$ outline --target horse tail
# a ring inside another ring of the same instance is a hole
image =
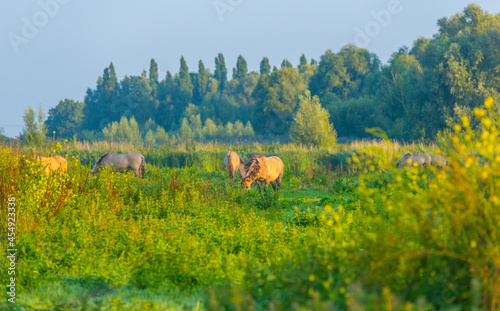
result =
[[[146,164],[144,156],[141,156],[140,174],[140,177],[143,178],[145,174]]]

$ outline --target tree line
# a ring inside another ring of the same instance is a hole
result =
[[[119,135],[120,126],[137,124],[136,138],[159,142],[169,137],[202,139],[215,139],[225,137],[247,137],[255,135],[289,137],[290,133],[300,132],[295,125],[300,98],[319,103],[327,111],[320,115],[330,119],[318,128],[328,128],[332,123],[338,136],[348,138],[365,138],[371,136],[364,129],[380,127],[390,138],[404,140],[434,140],[437,133],[463,116],[471,116],[474,108],[480,106],[486,97],[500,98],[500,14],[490,14],[476,5],[469,5],[459,14],[438,20],[439,31],[431,38],[419,38],[409,47],[403,47],[393,54],[387,64],[383,64],[375,54],[352,45],[346,45],[337,53],[327,50],[318,61],[301,56],[296,67],[286,58],[279,67],[272,67],[267,57],[262,58],[258,72],[249,72],[245,58],[240,55],[230,77],[222,52],[215,57],[213,74],[200,59],[196,71],[189,70],[184,57],[180,58],[179,72],[159,77],[157,62],[152,58],[148,71],[144,70],[140,76],[125,76],[119,82],[112,62],[98,78],[95,88],[88,88],[83,102],[66,99],[50,110],[45,124],[47,135],[65,138],[76,136],[81,139],[113,139],[126,137],[123,129]],[[300,115],[302,124],[319,118],[312,112],[321,110],[311,108]]]

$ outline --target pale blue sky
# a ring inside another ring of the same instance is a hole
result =
[[[29,105],[35,108],[41,104],[46,113],[62,99],[83,100],[87,87],[94,88],[97,78],[112,61],[120,79],[125,75],[139,75],[143,69],[148,69],[151,57],[157,61],[162,79],[167,70],[177,73],[181,54],[186,58],[190,71],[196,71],[199,58],[213,72],[215,56],[221,51],[224,55],[229,73],[235,65],[237,56],[242,54],[248,62],[249,69],[257,71],[262,56],[268,56],[272,65],[279,66],[284,57],[296,65],[301,54],[318,59],[328,48],[337,52],[344,43],[356,43],[375,53],[386,63],[390,55],[403,45],[411,46],[418,37],[430,37],[437,32],[436,20],[461,12],[470,1],[454,0],[369,0],[347,1],[317,0],[306,1],[300,0],[167,0],[123,1],[40,0],[36,1],[4,1],[0,16],[0,48],[4,60],[0,74],[0,126],[7,136],[19,135],[23,127],[22,112]],[[486,0],[474,2],[491,13],[500,13],[500,0]]]

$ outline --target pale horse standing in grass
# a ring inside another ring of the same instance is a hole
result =
[[[241,183],[244,190],[250,190],[252,182],[256,180],[260,193],[261,191],[260,181],[266,182],[265,183],[266,190],[269,183],[271,183],[275,191],[279,192],[284,170],[284,165],[280,158],[276,157],[277,156],[266,157],[262,155],[250,155],[248,163],[246,163],[244,168],[245,174]]]
[[[432,159],[430,155],[426,154],[418,154],[414,155],[410,154],[406,154],[397,161],[396,167],[400,167],[399,168],[407,166],[412,166],[416,165],[413,163],[417,163],[418,166],[426,166],[431,165],[432,161]]]
[[[434,165],[438,170],[442,169],[447,165],[447,161],[446,161],[445,157],[439,154],[432,156],[432,162],[431,160],[432,165]]]
[[[125,153],[108,153],[100,157],[95,164],[93,168],[92,176],[96,175],[102,167],[112,167],[115,171],[120,172],[132,170],[138,178],[143,178],[145,173],[146,163],[143,155],[137,152],[129,152]]]
[[[229,178],[233,180],[233,182],[236,181],[236,177],[238,171],[240,178],[243,178],[244,172],[244,163],[240,156],[235,152],[231,151],[229,151],[225,154],[224,159],[224,163],[229,174]]]
[[[36,158],[40,161],[42,165],[45,169],[45,173],[48,175],[52,173],[52,172],[59,171],[63,173],[67,172],[67,160],[64,158],[59,156],[49,157],[36,156]]]

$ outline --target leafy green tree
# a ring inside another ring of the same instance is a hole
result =
[[[346,80],[348,80],[348,75],[345,67],[343,58],[339,55],[334,53],[330,50],[327,50],[321,57],[316,73],[311,78],[309,88],[312,94],[322,96],[328,92],[335,93],[342,97],[342,88]]]
[[[228,121],[235,122],[238,118],[238,113],[240,109],[240,104],[232,99],[231,97],[226,94],[215,93],[217,94],[209,94],[205,96],[200,107],[200,113],[203,119],[209,118],[218,123],[222,123]]]
[[[306,85],[309,85],[311,77],[313,76],[317,68],[317,66],[316,65],[308,64],[306,58],[304,54],[302,54],[299,61],[299,65],[298,67],[300,76]]]
[[[154,134],[155,141],[159,144],[168,142],[169,140],[169,136],[166,132],[164,128],[158,125],[158,126]]]
[[[302,80],[299,75],[297,68],[283,68],[272,72],[269,78],[261,74],[261,78],[253,93],[256,101],[252,124],[255,124],[260,132],[265,132],[277,135],[288,133],[288,129],[293,117],[293,112],[297,104],[298,95],[304,92],[306,88]],[[266,83],[269,83],[266,89]]]
[[[305,55],[306,54],[302,54],[300,58],[299,63],[298,70],[299,68],[299,73],[302,73],[305,69],[307,65],[308,67],[307,59]]]
[[[84,103],[67,99],[63,100],[65,101],[60,101],[56,107],[50,109],[48,113],[48,117],[45,123],[49,134],[50,133],[56,132],[55,137],[60,138],[68,138],[72,137],[80,131],[81,124],[83,119],[83,113]]]
[[[291,68],[294,66],[291,64],[292,63],[288,61],[288,59],[284,59],[281,65],[281,68]]]
[[[243,131],[243,135],[248,136],[253,136],[255,133],[252,125],[250,121],[247,121],[246,125],[245,126]]]
[[[268,75],[270,74],[271,68],[269,60],[267,57],[264,57],[260,63],[260,74],[263,75]]]
[[[29,105],[24,111],[23,119],[24,123],[24,128],[20,138],[28,145],[37,146],[41,146],[46,142],[47,129],[44,123],[45,115],[42,109],[42,107],[40,104],[38,112],[38,116],[35,112]]]
[[[157,111],[156,119],[156,123],[160,125],[164,128],[168,130],[174,131],[176,128],[176,122],[178,118],[178,113],[175,106],[175,95],[177,92],[177,87],[176,82],[171,73],[168,70],[165,79],[160,82],[159,86],[158,97],[159,105]]]
[[[151,59],[150,63],[149,76],[149,82],[152,83],[152,88],[153,86],[158,84],[159,73],[158,75],[158,65],[154,59]]]
[[[204,134],[203,132],[201,119],[200,114],[196,114],[198,115],[191,115],[189,119],[190,127],[192,131],[193,138],[202,140],[204,138]]]
[[[290,137],[294,142],[305,145],[319,147],[328,147],[334,145],[336,141],[337,134],[333,127],[333,125],[329,123],[329,114],[327,110],[321,106],[318,96],[311,97],[310,91],[306,91],[304,96],[299,96],[299,106],[290,130]]]
[[[227,69],[226,67],[224,58],[222,53],[219,53],[217,57],[215,59],[215,69],[214,74],[215,78],[218,82],[218,92],[222,92],[226,89],[227,85]]]
[[[236,68],[233,69],[233,79],[239,80],[244,78],[247,76],[248,72],[247,63],[245,59],[240,54],[237,60]]]
[[[189,122],[187,118],[183,118],[182,121],[179,134],[181,139],[192,139],[193,137],[193,132],[189,125]]]
[[[372,138],[373,136],[365,131],[366,128],[371,128],[378,127],[383,129],[388,133],[391,131],[397,131],[401,132],[401,129],[394,129],[395,124],[386,120],[382,115],[382,110],[375,95],[358,97],[353,99],[343,100],[333,93],[328,93],[320,100],[330,114],[330,122],[335,124],[335,129],[339,137]]]
[[[203,128],[203,132],[204,136],[211,138],[214,138],[217,134],[217,125],[209,118],[208,117],[205,121],[204,127]]]
[[[158,106],[158,102],[153,96],[153,90],[145,76],[135,76],[131,78],[131,92],[128,97],[129,109],[124,112],[124,116],[131,118],[133,116],[142,124],[146,122],[151,116],[155,116]]]
[[[133,116],[130,120],[126,117],[122,117],[120,122],[113,122],[105,127],[102,131],[103,135],[107,140],[112,141],[128,142],[137,143],[141,141],[141,135],[138,124]]]
[[[206,94],[209,81],[209,73],[207,69],[206,69],[202,60],[200,60],[198,64],[198,72],[195,79],[194,84],[193,101],[197,103],[201,103],[202,99]]]
[[[115,99],[117,92],[117,79],[113,63],[110,63],[109,67],[105,68],[103,76],[98,77],[96,90],[88,89],[84,100],[85,104],[83,114],[84,114],[83,127],[84,129],[93,130],[100,130],[108,123],[116,117],[116,113],[114,109],[113,100]]]
[[[189,72],[188,67],[184,58],[185,57],[181,57],[180,64],[180,68],[178,82],[180,100],[184,101],[186,106],[191,101],[193,94],[193,86]]]

